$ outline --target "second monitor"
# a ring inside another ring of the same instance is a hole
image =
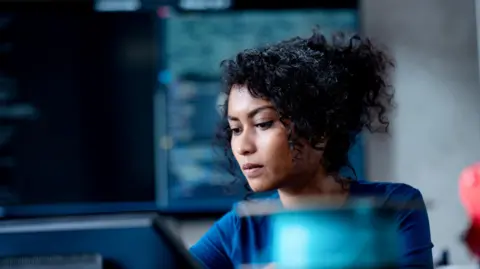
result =
[[[112,269],[169,269],[180,268],[184,269],[199,268],[184,246],[168,227],[167,222],[155,213],[146,213],[142,214],[128,214],[70,217],[17,220],[0,221],[0,268],[41,268],[70,269],[74,268],[91,269],[103,268]]]

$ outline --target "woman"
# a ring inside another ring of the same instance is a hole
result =
[[[316,32],[309,38],[295,38],[269,46],[240,52],[234,59],[222,62],[226,91],[224,138],[228,149],[232,153],[246,178],[249,186],[253,192],[277,191],[279,200],[285,208],[296,207],[305,196],[310,196],[347,201],[349,197],[371,195],[386,197],[386,202],[395,197],[405,200],[420,200],[423,209],[424,205],[421,193],[409,185],[393,183],[360,182],[341,176],[340,169],[350,166],[347,155],[355,137],[365,128],[371,131],[386,132],[389,122],[385,115],[390,106],[393,95],[387,81],[387,73],[393,64],[386,54],[372,44],[369,40],[358,37],[346,38],[342,35],[335,36],[330,43],[321,33]],[[220,219],[191,249],[191,253],[207,268],[227,269],[254,262],[254,257],[269,247],[267,223],[258,218],[240,218],[232,211]],[[410,209],[399,211],[397,218],[399,234],[402,240],[400,265],[404,267],[432,268],[432,248],[427,211]]]

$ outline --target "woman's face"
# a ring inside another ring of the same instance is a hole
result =
[[[315,173],[319,165],[321,154],[313,149],[305,143],[300,153],[295,153],[290,149],[288,141],[289,127],[282,123],[273,105],[269,101],[252,97],[247,88],[243,86],[234,86],[231,90],[228,102],[228,119],[230,128],[232,132],[231,147],[237,161],[251,188],[256,192],[267,191],[293,186],[311,173]],[[297,154],[295,160],[293,161],[293,154]]]

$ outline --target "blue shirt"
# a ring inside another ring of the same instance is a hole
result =
[[[263,217],[240,217],[232,210],[215,223],[211,229],[189,250],[207,269],[225,269],[236,268],[241,264],[258,263],[257,257],[270,247],[269,226]],[[383,203],[394,202],[420,201],[421,209],[411,207],[400,210],[396,213],[396,219],[400,240],[400,268],[433,268],[432,253],[433,244],[431,240],[428,216],[422,196],[420,191],[408,185],[399,183],[361,182],[356,182],[351,185],[350,196],[356,197],[361,196],[368,196],[383,197]],[[264,263],[272,262],[268,260]]]

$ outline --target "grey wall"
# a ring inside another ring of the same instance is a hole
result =
[[[394,116],[391,137],[374,136],[369,138],[367,149],[368,174],[372,180],[405,182],[418,188],[423,192],[425,200],[433,202],[429,212],[435,252],[447,247],[452,253],[454,262],[461,264],[468,262],[467,252],[459,240],[459,235],[468,223],[458,198],[457,183],[460,171],[466,166],[480,159],[480,90],[478,86],[478,71],[475,9],[474,0],[365,0],[363,4],[363,24],[365,33],[386,44],[398,61],[394,79],[398,106]]]
[[[473,162],[480,160],[480,101],[480,90],[478,86],[478,74],[475,11],[474,0],[366,0],[362,4],[362,22],[365,33],[386,45],[397,60],[397,67],[394,78],[397,107],[390,136],[368,136],[367,143],[368,174],[371,180],[404,182],[419,188],[423,193],[426,200],[433,203],[429,210],[433,240],[435,245],[435,253],[442,249],[447,248],[451,251],[453,260],[459,265],[469,262],[466,251],[459,241],[460,234],[467,225],[467,220],[458,199],[457,190],[457,180],[461,169]],[[211,225],[211,221],[186,222],[179,226],[182,235],[188,245],[195,242]]]

